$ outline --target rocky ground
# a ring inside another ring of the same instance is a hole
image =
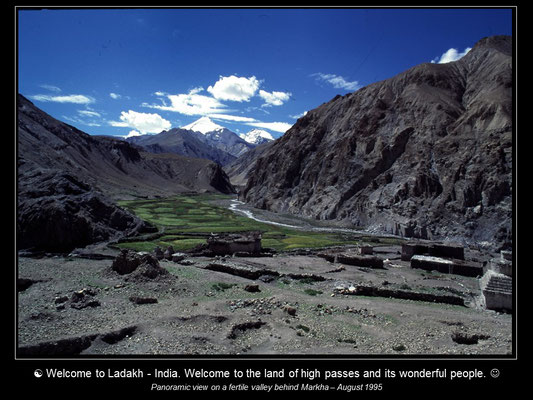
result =
[[[286,355],[374,355],[378,354],[397,355],[506,355],[512,352],[512,316],[483,309],[479,286],[479,279],[412,269],[407,262],[401,261],[399,246],[374,246],[375,254],[384,260],[384,269],[364,268],[326,261],[314,252],[285,253],[267,257],[242,258],[238,257],[187,257],[179,262],[159,260],[162,273],[115,271],[112,267],[118,252],[108,250],[105,260],[63,256],[36,258],[18,257],[18,356],[151,355]],[[358,284],[405,293],[423,293],[429,297],[462,299],[463,305],[395,298],[357,295],[353,290]],[[481,257],[468,251],[467,257]]]

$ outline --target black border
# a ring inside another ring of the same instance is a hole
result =
[[[519,362],[524,359],[518,351],[518,281],[517,276],[518,248],[517,200],[518,132],[518,88],[517,84],[518,16],[519,6],[515,4],[479,5],[456,4],[423,6],[414,5],[322,6],[305,7],[288,5],[228,6],[198,5],[186,6],[156,5],[122,6],[101,4],[88,6],[54,5],[50,6],[26,5],[12,7],[14,15],[12,32],[14,36],[13,58],[15,62],[13,95],[16,100],[18,89],[18,10],[50,8],[57,9],[92,9],[217,8],[239,9],[244,8],[274,8],[278,9],[311,8],[325,9],[340,8],[511,8],[513,13],[513,176],[513,289],[515,294],[513,301],[513,349],[511,355],[479,356],[400,355],[396,356],[368,355],[307,355],[229,356],[225,355],[192,357],[186,356],[82,356],[74,358],[22,358],[16,356],[18,321],[16,279],[18,272],[18,263],[16,247],[17,181],[16,155],[17,151],[17,109],[15,100],[13,106],[14,135],[10,137],[14,149],[12,162],[14,182],[13,211],[14,237],[12,250],[14,270],[13,282],[14,297],[14,334],[10,355],[12,364],[9,373],[17,387],[36,393],[83,392],[100,393],[110,390],[135,393],[150,392],[146,382],[154,380],[146,376],[141,379],[52,379],[36,378],[34,373],[37,369],[56,368],[73,370],[142,369],[147,373],[155,368],[162,370],[169,368],[176,370],[191,368],[211,370],[262,370],[318,369],[323,377],[326,370],[391,370],[412,369],[481,370],[485,377],[473,382],[461,380],[454,383],[447,380],[429,379],[402,380],[382,377],[369,382],[384,382],[384,393],[397,395],[399,390],[405,390],[411,393],[425,393],[453,394],[467,390],[475,390],[478,395],[483,392],[495,395],[507,393],[521,383]],[[267,379],[253,379],[231,380],[225,383],[262,383],[275,384]],[[191,383],[217,383],[216,379],[202,379],[190,379]],[[277,379],[278,384],[291,384],[291,379]],[[166,392],[176,395],[182,394],[189,395],[195,392]],[[489,374],[496,370],[500,374],[494,378]],[[162,380],[161,383],[176,383],[175,380]],[[370,392],[352,392],[351,396]],[[345,380],[338,380],[337,383],[351,384]],[[307,383],[320,383],[319,379]],[[226,392],[233,396],[239,392]],[[357,380],[356,385],[365,381]],[[331,392],[338,396],[342,393]]]

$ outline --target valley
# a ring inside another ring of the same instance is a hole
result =
[[[164,248],[171,246],[178,251],[187,251],[199,244],[205,243],[206,238],[212,233],[255,231],[262,231],[262,247],[272,248],[276,251],[282,251],[303,248],[312,248],[336,245],[356,244],[361,237],[370,238],[363,233],[349,232],[322,232],[319,226],[312,227],[311,222],[304,219],[288,216],[272,215],[268,217],[281,222],[269,221],[261,222],[247,217],[240,212],[231,209],[235,202],[235,197],[217,194],[213,195],[199,195],[179,196],[166,199],[122,201],[118,204],[131,211],[140,218],[157,226],[162,235],[151,241],[137,241],[133,238],[121,241],[116,247],[121,248],[127,248],[138,251],[152,251],[157,246]]]
[[[143,240],[128,239],[109,244],[99,244],[66,254],[52,254],[18,258],[19,290],[18,338],[20,356],[81,357],[99,355],[182,355],[326,355],[426,355],[510,354],[512,350],[512,315],[484,309],[478,278],[413,269],[401,256],[403,239],[362,234],[338,234],[266,224],[245,217],[229,209],[234,197],[220,194],[208,195],[203,194],[148,200],[123,201],[119,204],[158,228],[159,233]],[[214,256],[199,254],[194,249],[214,233],[249,231],[262,231],[262,245],[271,249],[264,255]],[[164,251],[171,245],[179,258],[161,258],[156,262],[161,271],[157,276],[134,273],[119,274],[113,267],[122,254],[154,254],[158,246]],[[361,246],[371,246],[374,255],[385,262],[382,269],[362,267],[324,258],[324,252],[355,250]],[[353,292],[351,288],[360,285],[413,294],[412,298],[370,296]],[[465,259],[486,261],[495,255],[466,248]],[[461,300],[459,305],[443,300],[451,296]],[[414,294],[424,294],[425,300],[415,300]],[[295,220],[278,220],[295,224]],[[471,338],[464,343],[458,338]]]
[[[480,40],[468,54],[454,63],[418,65],[396,76],[335,98],[304,114],[279,138],[256,128],[240,135],[204,116],[187,125],[149,134],[132,130],[128,137],[92,136],[45,113],[20,93],[17,97],[17,356],[38,357],[249,355],[452,355],[513,355],[513,297],[517,282],[513,280],[513,159],[511,36],[497,36]],[[95,115],[96,111],[83,110],[82,115]]]

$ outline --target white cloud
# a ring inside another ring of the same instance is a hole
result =
[[[237,116],[225,114],[210,114],[209,117],[214,119],[218,119],[237,122],[259,122],[255,119],[250,117]]]
[[[304,116],[309,112],[307,111],[305,111],[299,114],[293,115],[289,115],[289,117],[296,119],[298,119]]]
[[[66,121],[68,121],[77,125],[82,125],[94,127],[98,127],[102,125],[101,124],[97,122],[86,121],[82,119],[75,117],[71,117],[63,115],[62,118]]]
[[[61,89],[58,87],[53,85],[43,84],[39,86],[40,87],[50,91],[57,92],[61,92]]]
[[[109,121],[109,125],[117,127],[129,127],[143,134],[152,133],[158,133],[164,130],[168,130],[171,126],[170,122],[163,118],[159,114],[153,113],[141,113],[130,110],[127,112],[123,111],[120,117],[120,121]]]
[[[111,92],[110,94],[109,92],[109,96],[113,99],[120,99],[122,96],[119,94]]]
[[[207,92],[211,95],[200,94],[206,90],[202,87],[194,87],[185,94],[170,94],[159,90],[153,94],[160,99],[161,104],[154,104],[142,103],[142,106],[165,111],[170,111],[192,116],[207,116],[213,119],[239,123],[283,133],[293,125],[285,122],[264,122],[251,117],[229,114],[234,111],[221,101],[247,102],[257,94],[266,102],[262,107],[274,105],[278,106],[290,99],[291,93],[279,92],[269,92],[262,90],[258,92],[261,82],[254,76],[247,78],[232,76],[222,77],[212,86],[208,87]],[[130,127],[142,133],[142,129],[127,120],[123,112],[120,121],[111,121],[113,126]],[[248,107],[245,111],[251,111]],[[134,136],[134,132],[129,132]]]
[[[447,63],[459,60],[461,58],[467,54],[471,49],[472,48],[468,47],[464,51],[460,53],[457,49],[453,48],[451,48],[441,55],[440,58],[438,57],[431,61],[433,63],[439,63],[437,64]]]
[[[214,113],[222,112],[226,110],[226,106],[212,97],[198,94],[203,88],[195,88],[186,94],[176,94],[178,95],[165,94],[172,104],[168,106],[164,101],[162,105],[150,105],[143,102],[143,106],[162,110],[176,112],[187,115],[206,115]],[[162,92],[156,92],[157,95],[162,95]]]
[[[256,122],[250,122],[246,123],[246,125],[267,129],[277,132],[284,133],[293,126],[290,124],[282,122],[262,122],[258,121]]]
[[[349,91],[356,90],[360,88],[358,81],[347,81],[344,77],[333,74],[315,73],[310,75],[316,79],[331,84],[335,88],[349,90]]]
[[[215,99],[222,100],[226,100],[240,102],[246,101],[247,102],[253,97],[259,88],[261,82],[254,76],[249,78],[239,77],[232,75],[227,77],[220,76],[220,78],[214,85],[207,88],[207,91],[212,94]]]
[[[37,101],[48,102],[68,103],[81,104],[89,104],[94,102],[95,100],[88,96],[76,94],[70,95],[57,96],[45,95],[36,95],[30,96],[30,98]]]
[[[78,110],[77,112],[82,115],[84,116],[91,117],[101,117],[101,116],[98,112],[86,110]]]
[[[204,88],[200,86],[201,87],[196,87],[190,90],[189,93],[190,95],[194,95],[199,93],[203,91],[204,89]]]
[[[291,94],[292,93],[284,92],[274,91],[271,93],[267,92],[263,90],[259,90],[259,95],[265,102],[264,106],[280,106],[290,98]]]

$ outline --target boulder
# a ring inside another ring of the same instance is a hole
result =
[[[172,254],[171,259],[174,262],[180,262],[184,260],[186,256],[186,254],[178,252]]]
[[[132,296],[128,299],[132,302],[138,305],[147,304],[153,304],[158,303],[158,300],[156,298],[148,297],[147,297]]]
[[[172,246],[168,246],[164,253],[163,252],[163,257],[167,260],[172,260],[172,255],[175,253],[173,248]]]
[[[159,246],[155,247],[155,248],[153,252],[157,260],[162,260],[164,257],[164,253],[160,247]]]
[[[139,253],[127,249],[121,250],[120,254],[116,257],[112,264],[112,269],[121,275],[127,275],[135,272],[138,275],[153,279],[160,275],[164,275],[168,273],[165,269],[161,268],[157,259],[153,256],[147,253]]]
[[[139,266],[140,262],[140,256],[136,253],[129,250],[121,250],[120,254],[115,258],[112,264],[112,269],[116,272],[122,275],[128,274],[134,271]]]
[[[249,284],[245,286],[244,290],[248,292],[254,293],[256,292],[260,292],[260,289],[258,284]]]

